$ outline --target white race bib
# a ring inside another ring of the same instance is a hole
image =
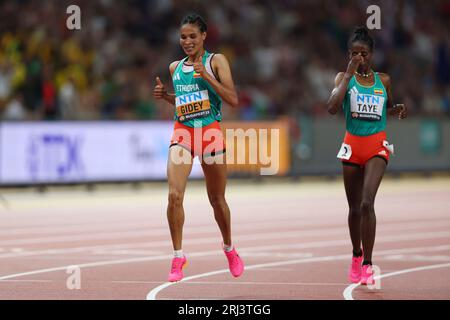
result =
[[[350,101],[350,109],[352,118],[357,118],[362,120],[377,121],[381,119],[385,100],[384,96],[351,92]]]
[[[350,145],[343,143],[338,153],[337,158],[344,160],[349,160],[352,154],[352,150]]]
[[[389,142],[385,140],[383,140],[383,146],[392,154],[394,154],[394,146],[393,144],[389,144]]]
[[[177,96],[175,101],[176,107],[176,111],[179,121],[182,122],[193,119],[197,118],[201,118],[209,115],[211,111],[208,90],[203,90],[181,95],[182,96]]]

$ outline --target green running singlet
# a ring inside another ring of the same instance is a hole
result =
[[[193,65],[185,65],[187,57],[179,62],[173,74],[172,78],[176,96],[175,101],[175,110],[174,119],[186,126],[193,127],[204,127],[216,121],[220,122],[222,118],[221,111],[222,99],[215,91],[210,84],[194,71]],[[212,69],[211,62],[214,54],[205,51],[202,62],[207,72],[218,81]]]
[[[374,72],[375,83],[371,86],[364,86],[358,83],[354,75],[348,85],[343,104],[343,108],[346,120],[346,130],[353,135],[364,136],[372,135],[385,130],[386,126],[387,92],[378,74]]]

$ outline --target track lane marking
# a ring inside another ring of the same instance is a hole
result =
[[[435,269],[441,268],[445,268],[450,267],[450,263],[445,263],[443,264],[437,264],[418,267],[400,270],[374,277],[374,280],[405,274],[409,273]],[[353,296],[352,295],[353,290],[357,287],[360,286],[360,283],[356,283],[358,284],[354,284],[350,285],[344,289],[343,294],[345,300],[354,300]]]

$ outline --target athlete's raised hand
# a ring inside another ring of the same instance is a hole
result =
[[[203,55],[200,55],[196,60],[193,65],[194,69],[194,71],[202,76],[206,73],[206,71],[205,66],[204,66],[202,61],[203,59]]]
[[[357,70],[359,66],[364,60],[364,58],[359,54],[352,57],[348,65],[348,67],[346,73],[353,75]]]
[[[156,77],[156,85],[154,89],[153,94],[154,98],[158,99],[162,99],[166,97],[164,96],[167,96],[167,92],[164,86],[159,77]]]

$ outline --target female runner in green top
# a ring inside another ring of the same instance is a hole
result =
[[[185,17],[182,21],[180,31],[180,44],[187,57],[179,61],[172,62],[169,68],[176,94],[170,94],[157,76],[154,97],[158,99],[163,99],[175,107],[175,132],[187,133],[185,135],[174,133],[169,151],[168,168],[167,167],[169,190],[167,214],[174,252],[171,270],[169,274],[169,281],[180,281],[183,277],[182,269],[187,261],[182,251],[182,235],[184,220],[183,200],[188,177],[192,168],[192,157],[224,157],[225,147],[219,125],[221,118],[221,105],[223,100],[232,106],[237,106],[238,100],[229,64],[224,55],[220,54],[211,54],[204,49],[207,26],[202,17],[194,14]],[[224,161],[202,161],[201,164],[205,177],[208,197],[223,238],[223,249],[228,260],[230,271],[235,278],[241,275],[244,269],[244,264],[233,246],[231,236],[230,211],[225,198],[225,191],[227,176],[227,169]],[[206,130],[215,130],[215,137],[219,141],[218,146],[213,153],[206,151],[205,141],[201,141],[200,146],[196,146],[194,135],[198,132],[203,135]],[[183,154],[189,159],[179,162],[173,161],[178,155]]]
[[[342,159],[344,183],[349,207],[348,223],[353,249],[352,263],[349,272],[349,280],[356,283],[360,281],[364,284],[373,284],[372,253],[375,241],[376,219],[374,207],[375,197],[389,159],[389,152],[393,152],[393,147],[387,143],[385,132],[387,108],[390,115],[398,115],[399,119],[407,117],[407,108],[403,105],[394,105],[391,92],[391,84],[390,77],[384,73],[377,73],[372,70],[372,61],[374,42],[366,28],[362,27],[355,30],[348,42],[350,60],[346,71],[338,73],[335,80],[335,86],[327,103],[329,113],[336,114],[339,109],[343,108],[345,115],[347,132],[341,150],[337,156]]]

